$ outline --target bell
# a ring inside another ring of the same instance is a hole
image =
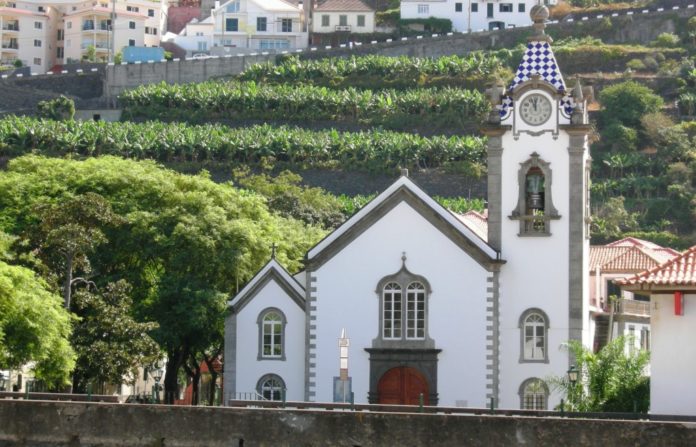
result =
[[[542,195],[541,193],[530,193],[529,196],[529,208],[538,210],[544,208],[543,204]]]

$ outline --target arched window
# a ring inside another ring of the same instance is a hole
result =
[[[401,285],[391,282],[384,286],[383,293],[383,339],[400,339],[402,336],[401,332],[402,328],[402,290]]]
[[[257,321],[259,328],[259,359],[285,360],[285,354],[284,343],[285,339],[284,334],[286,323],[286,319],[283,313],[279,309],[269,308],[261,312]]]
[[[286,389],[284,381],[280,376],[273,374],[266,374],[257,382],[257,391],[264,399],[274,401],[281,401],[286,393]]]
[[[545,382],[537,378],[531,378],[524,381],[521,385],[519,390],[520,400],[520,408],[526,410],[548,410],[548,398],[549,392],[548,387]]]
[[[538,154],[534,151],[528,161],[521,165],[518,176],[519,186],[518,204],[509,217],[520,221],[520,235],[527,236],[550,236],[550,220],[561,219],[553,204],[551,192],[552,176],[550,164],[540,159]]]
[[[423,276],[411,273],[406,267],[406,259],[404,254],[402,268],[396,273],[382,278],[377,285],[376,292],[380,300],[379,334],[372,346],[383,348],[397,348],[402,347],[406,344],[412,347],[432,347],[433,343],[428,334],[428,323],[429,301],[431,290],[429,283]]]
[[[549,324],[548,319],[545,313],[538,309],[530,309],[523,313],[520,319],[521,337],[521,362],[548,362],[548,330]]]
[[[425,312],[426,290],[424,285],[420,282],[413,282],[408,285],[407,292],[407,307],[406,312],[407,330],[406,339],[412,339],[421,340],[425,338]]]

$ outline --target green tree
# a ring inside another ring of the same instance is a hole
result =
[[[649,352],[630,348],[634,342],[632,338],[617,337],[596,353],[574,341],[567,345],[570,352],[576,360],[579,377],[577,383],[571,384],[566,377],[556,377],[551,380],[551,385],[565,394],[566,410],[585,412],[648,412],[650,397],[649,377],[644,374],[649,361]]]
[[[221,342],[226,300],[270,258],[272,243],[278,243],[277,259],[291,270],[299,269],[304,253],[326,233],[322,229],[270,213],[262,196],[236,189],[230,184],[216,184],[205,174],[193,176],[178,174],[149,162],[139,162],[110,157],[90,158],[83,161],[27,156],[12,160],[5,171],[0,171],[0,228],[13,233],[29,235],[42,229],[40,204],[61,204],[73,197],[90,193],[99,194],[125,222],[120,225],[92,226],[103,232],[105,242],[89,253],[89,262],[96,273],[92,278],[98,286],[121,279],[127,280],[133,287],[133,312],[139,322],[157,322],[160,327],[151,334],[168,357],[165,395],[170,401],[177,393],[177,375],[191,355],[199,356]],[[35,250],[35,245],[29,243],[25,250]]]
[[[624,197],[612,197],[598,207],[592,218],[591,231],[593,240],[606,242],[620,237],[623,232],[630,231],[634,231],[638,229],[637,215],[626,210]]]
[[[73,274],[76,268],[80,268],[85,274],[90,273],[91,268],[87,255],[107,240],[102,229],[104,226],[119,223],[123,220],[112,212],[110,204],[99,194],[89,192],[65,198],[57,203],[40,205],[38,209],[38,216],[41,222],[38,235],[42,240],[39,245],[48,265],[52,264],[63,271],[63,287],[64,305],[66,309],[70,309],[73,284],[77,282],[86,282],[85,278],[74,278]]]
[[[76,367],[73,376],[73,389],[77,392],[85,392],[89,382],[96,385],[107,383],[119,384],[127,377],[134,379],[137,374],[137,367],[155,362],[158,358],[160,353],[159,347],[149,334],[158,327],[156,323],[139,323],[131,316],[132,310],[131,287],[126,281],[122,280],[114,283],[109,283],[100,291],[91,291],[85,287],[75,293],[73,308],[79,319],[74,327],[72,343],[77,353]]]
[[[613,85],[602,90],[599,95],[600,102],[603,107],[601,114],[602,122],[607,123],[616,122],[625,126],[635,128],[639,128],[640,124],[640,118],[645,114],[658,112],[663,105],[663,101],[661,97],[657,95],[649,88],[634,81],[629,81]]]
[[[39,102],[37,106],[38,108],[38,114],[40,117],[54,120],[73,120],[75,113],[75,105],[73,100],[61,94],[58,98]]]
[[[96,62],[97,60],[96,49],[94,45],[88,45],[82,58],[83,61],[92,62]]]
[[[50,387],[59,388],[69,383],[69,376],[74,366],[75,354],[68,341],[71,329],[70,315],[61,305],[60,297],[50,291],[48,285],[31,270],[24,267],[11,264],[13,257],[10,250],[10,245],[13,239],[0,231],[0,369],[16,369],[33,362],[35,377]]]

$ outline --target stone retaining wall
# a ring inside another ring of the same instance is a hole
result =
[[[481,415],[439,415],[400,413],[376,413],[358,412],[196,407],[0,400],[0,447],[29,446],[54,447],[61,446],[163,446],[252,447],[258,446],[327,447],[337,446],[356,447],[406,446],[411,447],[516,446],[520,445],[539,446],[667,446],[674,447],[696,445],[696,431],[693,423],[678,423],[491,416]]]

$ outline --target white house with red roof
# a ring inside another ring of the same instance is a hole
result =
[[[304,270],[292,276],[272,259],[229,304],[225,341],[225,402],[255,392],[261,398],[343,403],[352,394],[357,403],[408,404],[484,407],[492,402],[499,408],[553,409],[563,397],[546,382],[550,376],[564,376],[573,361],[562,345],[572,339],[590,346],[588,269],[589,251],[589,123],[580,87],[568,92],[542,24],[549,14],[544,6],[531,9],[536,23],[523,60],[509,89],[497,87],[488,91],[494,109],[483,129],[488,138],[488,217],[478,214],[456,215],[446,210],[405,174],[305,254]]]
[[[636,293],[650,295],[652,340],[651,355],[651,414],[696,415],[696,344],[691,342],[696,332],[696,245],[680,255],[658,266],[617,282],[623,289]]]

